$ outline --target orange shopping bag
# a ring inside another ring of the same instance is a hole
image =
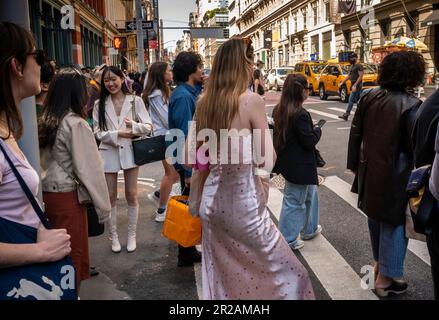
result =
[[[163,226],[162,235],[170,240],[176,241],[180,245],[184,247],[190,247],[201,243],[201,221],[200,217],[193,217],[189,211],[189,208],[187,204],[188,198],[187,196],[174,196],[169,199],[166,212],[166,217]]]

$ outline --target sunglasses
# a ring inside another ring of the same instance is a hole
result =
[[[249,46],[252,45],[253,42],[252,42],[251,38],[242,38],[243,41],[245,45]]]
[[[33,55],[36,61],[39,66],[42,66],[46,60],[46,58],[45,54],[43,50],[34,50],[36,51],[27,54],[27,56],[32,55]]]

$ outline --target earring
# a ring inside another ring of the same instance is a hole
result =
[[[20,81],[22,81],[24,78],[24,76],[22,76],[17,79]]]

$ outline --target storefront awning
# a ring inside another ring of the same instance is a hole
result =
[[[427,17],[424,21],[421,22],[421,27],[424,27],[439,24],[439,10],[434,10],[431,15]]]

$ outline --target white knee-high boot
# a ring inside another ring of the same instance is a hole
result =
[[[109,227],[111,244],[111,248],[114,253],[119,253],[121,250],[121,246],[118,238],[117,229],[117,206],[116,206],[111,209],[111,210],[109,222]]]
[[[132,252],[136,250],[136,232],[138,217],[138,212],[139,208],[138,206],[134,207],[128,206],[128,233],[127,250],[128,252]]]

